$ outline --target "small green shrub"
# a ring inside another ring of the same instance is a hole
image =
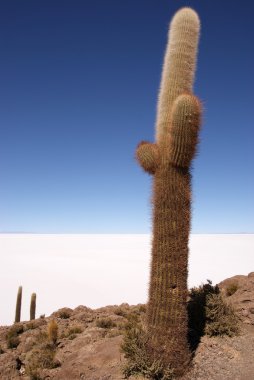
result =
[[[226,296],[230,296],[234,294],[238,289],[239,287],[237,282],[231,282],[226,288]]]
[[[114,327],[116,327],[116,323],[111,320],[113,319],[109,318],[101,318],[96,321],[96,326],[102,328],[106,329],[110,329]]]
[[[239,319],[236,314],[233,308],[225,302],[221,294],[210,294],[207,300],[206,309],[207,322],[205,329],[205,333],[210,336],[226,335],[231,337],[239,333]]]

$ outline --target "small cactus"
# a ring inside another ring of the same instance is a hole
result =
[[[58,337],[58,325],[54,318],[49,322],[48,327],[48,337],[50,341],[53,345],[56,345]]]
[[[15,319],[15,323],[16,323],[20,322],[21,316],[21,312],[22,296],[22,287],[21,285],[18,289],[16,304]]]
[[[34,320],[35,319],[36,309],[36,293],[32,293],[31,297],[30,306],[30,320]]]

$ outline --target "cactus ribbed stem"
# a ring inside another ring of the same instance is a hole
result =
[[[34,320],[35,319],[36,309],[36,293],[32,293],[31,297],[30,306],[30,320]]]
[[[153,223],[154,221],[151,273],[147,319],[148,330],[152,338],[153,349],[159,358],[163,358],[164,362],[170,364],[176,369],[180,366],[181,370],[189,358],[189,354],[187,338],[187,311],[186,307],[187,293],[188,255],[188,238],[190,227],[190,177],[188,169],[175,167],[165,168],[163,167],[156,171],[154,178],[154,210]]]
[[[154,175],[153,190],[153,233],[152,256],[149,295],[147,314],[147,330],[149,335],[148,352],[152,359],[160,360],[166,367],[171,366],[174,370],[176,375],[181,375],[185,370],[190,358],[187,336],[188,323],[187,312],[188,243],[190,230],[191,208],[191,187],[190,164],[196,152],[200,122],[201,108],[199,100],[191,94],[192,85],[194,76],[199,30],[199,20],[197,15],[191,8],[182,8],[173,18],[170,31],[170,38],[165,57],[157,112],[156,133],[156,144],[143,142],[138,146],[136,154],[140,164],[146,172]]]
[[[22,287],[21,285],[18,289],[16,304],[15,317],[15,323],[16,323],[20,322],[21,316],[21,312],[22,296]]]

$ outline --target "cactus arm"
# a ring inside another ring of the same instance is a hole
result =
[[[142,141],[138,146],[136,152],[136,157],[140,165],[144,170],[150,174],[154,174],[158,166],[159,162],[159,149],[157,145],[158,144],[153,144],[148,142]]]
[[[178,96],[184,93],[191,93],[193,84],[196,65],[196,60],[200,26],[199,18],[196,12],[189,8],[183,8],[175,14],[170,25],[169,34],[169,38],[164,60],[157,110],[156,131],[156,141],[159,143],[163,141],[165,135],[168,131],[170,124],[172,107],[175,100]]]
[[[172,119],[170,129],[170,155],[169,159],[172,164],[182,167],[189,167],[191,161],[195,154],[198,141],[198,134],[200,125],[201,113],[201,105],[199,99],[192,95],[184,94],[178,97],[175,101],[172,108]]]

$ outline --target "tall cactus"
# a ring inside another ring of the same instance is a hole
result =
[[[35,319],[36,309],[36,293],[32,293],[31,297],[30,306],[30,320],[34,320]]]
[[[200,22],[197,13],[189,8],[183,8],[176,13],[170,25],[169,40],[165,56],[157,110],[156,133],[156,143],[141,142],[138,147],[136,153],[138,161],[145,171],[154,175],[153,190],[153,232],[152,255],[149,295],[147,314],[147,330],[150,337],[148,351],[153,359],[160,359],[164,365],[174,368],[175,374],[181,375],[189,361],[190,355],[187,337],[187,286],[188,264],[188,243],[190,227],[191,186],[190,169],[191,161],[196,151],[201,114],[201,106],[199,101],[192,93],[192,87],[195,71]]]
[[[15,323],[16,323],[20,322],[21,314],[22,295],[22,287],[21,285],[18,289],[17,297],[16,302],[15,319]]]

